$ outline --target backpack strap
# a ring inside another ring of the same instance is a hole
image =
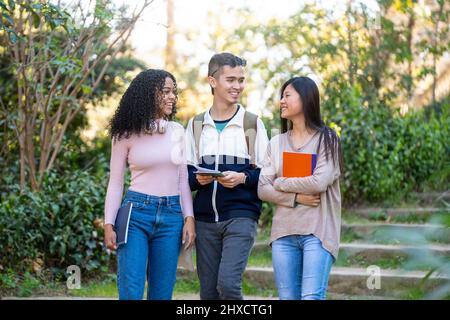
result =
[[[250,112],[246,111],[245,111],[243,123],[246,141],[250,157],[250,162],[254,168],[255,166],[256,168],[255,153],[255,148],[257,129],[257,120],[258,116]]]
[[[192,125],[193,125],[193,131],[195,146],[196,153],[197,163],[200,163],[199,147],[200,139],[203,127],[203,123],[205,115],[205,112],[199,114],[194,117]]]

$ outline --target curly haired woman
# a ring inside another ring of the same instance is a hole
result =
[[[137,75],[122,97],[111,123],[112,149],[110,167],[110,175],[105,204],[105,244],[110,249],[117,249],[118,265],[118,283],[119,299],[143,299],[146,277],[148,282],[147,299],[158,300],[171,300],[176,277],[178,258],[182,242],[189,248],[195,241],[195,228],[193,214],[191,192],[188,182],[188,174],[184,154],[184,129],[180,124],[171,121],[176,111],[176,81],[173,75],[163,70],[148,69]],[[115,233],[113,227],[118,209],[129,202],[133,203],[129,226],[127,243],[117,246]],[[131,172],[130,185],[123,200],[124,176],[127,161]]]

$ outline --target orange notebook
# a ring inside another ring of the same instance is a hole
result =
[[[283,167],[282,171],[283,177],[302,177],[311,176],[313,173],[316,165],[317,159],[317,155],[315,154],[302,153],[290,152],[283,152]]]

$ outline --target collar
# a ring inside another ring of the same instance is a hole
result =
[[[241,127],[243,127],[243,120],[245,112],[245,111],[242,105],[238,104],[239,109],[232,119],[228,122],[227,126],[233,125]],[[210,115],[210,109],[213,107],[210,107],[206,110],[204,118],[203,125],[210,125],[214,127],[215,127],[215,125],[214,121]]]

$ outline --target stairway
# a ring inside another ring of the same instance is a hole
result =
[[[351,208],[343,210],[340,249],[339,256],[331,271],[327,299],[389,299],[450,298],[450,229],[448,224],[450,217],[450,193],[417,194],[417,202],[414,207],[404,208]],[[267,238],[258,240],[255,244],[244,275],[244,285],[260,288],[264,295],[259,298],[277,298],[277,294],[271,262],[271,251]],[[380,285],[378,289],[371,286],[369,265],[379,267]],[[179,270],[179,277],[196,277],[195,273],[189,273]],[[448,292],[444,297],[439,292]],[[444,218],[446,225],[440,224]]]

